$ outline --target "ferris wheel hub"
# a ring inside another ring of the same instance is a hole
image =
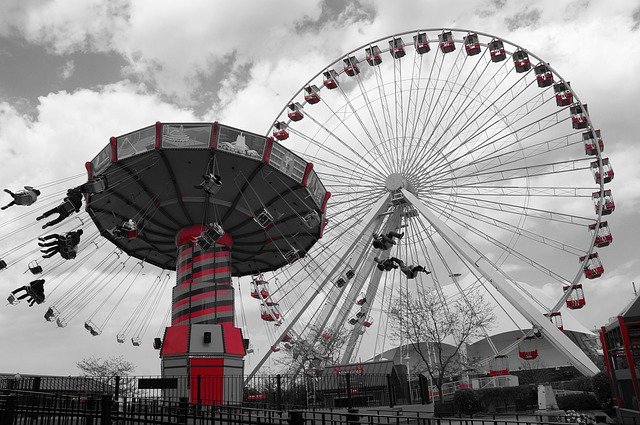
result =
[[[396,191],[402,189],[404,189],[414,194],[416,194],[415,188],[413,186],[409,181],[403,174],[399,173],[393,173],[388,176],[385,181],[385,188],[390,192]]]

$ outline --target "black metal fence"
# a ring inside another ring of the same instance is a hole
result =
[[[106,394],[120,402],[128,402],[140,399],[161,399],[168,402],[176,402],[186,398],[190,404],[213,406],[228,405],[278,410],[363,407],[390,407],[409,404],[424,404],[429,402],[427,380],[421,377],[403,379],[393,375],[353,374],[346,373],[321,376],[255,376],[246,383],[243,376],[146,377],[142,376],[128,377],[100,377],[10,376],[0,377],[0,390],[44,392],[76,397],[80,400],[95,400]]]
[[[108,393],[98,397],[88,397],[17,390],[1,390],[0,395],[0,425],[44,424],[51,425],[76,425],[149,424],[159,425],[180,424],[198,425],[213,424],[325,425],[354,424],[437,425],[524,425],[565,423],[564,417],[551,418],[540,416],[484,416],[448,418],[434,418],[432,414],[424,411],[409,411],[401,409],[367,410],[350,409],[330,410],[299,410],[281,411],[233,406],[207,406],[191,404],[187,399],[176,401],[140,398],[115,400]]]

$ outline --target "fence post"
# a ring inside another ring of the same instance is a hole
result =
[[[282,396],[281,379],[281,375],[277,373],[276,378],[276,409],[279,410],[283,410],[282,405]]]
[[[111,425],[112,405],[112,400],[111,395],[107,394],[103,394],[101,401],[102,406],[101,413],[101,425]]]
[[[387,373],[386,377],[387,381],[387,387],[389,403],[389,407],[392,408],[394,407],[395,403],[391,379],[391,375]]]
[[[427,384],[426,379],[421,373],[418,377],[419,388],[421,400],[422,405],[429,403],[430,401],[428,395],[428,382]]]
[[[350,409],[353,407],[352,404],[351,382],[351,376],[349,372],[345,375],[347,394],[347,408]]]
[[[2,414],[0,414],[0,425],[12,425],[14,421],[15,415],[15,408],[17,395],[13,394],[6,395],[4,410]]]
[[[202,378],[200,374],[198,374],[197,377],[197,403],[199,407],[202,403],[201,392],[201,384]]]
[[[114,397],[117,402],[119,400],[120,390],[120,376],[116,376],[115,379]]]
[[[188,398],[184,397],[179,398],[177,423],[180,424],[186,424],[187,422],[188,410]]]

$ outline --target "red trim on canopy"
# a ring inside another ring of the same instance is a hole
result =
[[[213,123],[211,136],[210,147],[211,150],[215,150],[217,149],[218,139],[218,135],[220,127],[219,123],[217,121]]]
[[[158,150],[162,148],[161,143],[162,145],[162,123],[158,121],[155,124],[155,133],[156,131],[155,138],[155,149]]]
[[[320,208],[320,212],[323,213],[326,211],[327,202],[331,196],[331,192],[327,191],[325,194],[322,204]]]
[[[313,168],[313,164],[310,162],[308,163],[307,163],[303,177],[301,183],[300,183],[302,187],[306,187],[308,183],[308,178]]]
[[[87,171],[87,176],[88,180],[91,180],[93,177],[93,169],[92,164],[90,161],[86,161],[88,162],[85,162],[85,167]]]
[[[112,136],[110,139],[111,151],[111,162],[116,164],[118,160],[117,155],[117,138]]]
[[[273,144],[275,140],[271,137],[267,137],[265,145],[265,148],[263,156],[262,162],[266,164],[269,162]]]

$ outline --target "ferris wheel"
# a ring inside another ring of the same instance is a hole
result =
[[[294,355],[289,371],[300,371],[302,359],[316,359],[316,364],[347,363],[383,352],[391,296],[403,285],[418,294],[426,289],[455,285],[459,291],[499,292],[508,305],[531,324],[510,347],[494,347],[494,362],[519,345],[521,359],[530,360],[539,355],[531,343],[533,330],[538,331],[582,373],[593,374],[598,368],[563,334],[562,310],[584,308],[590,280],[602,276],[604,269],[598,251],[613,242],[606,216],[615,210],[611,190],[605,185],[615,176],[609,159],[603,156],[604,146],[600,130],[593,125],[586,106],[569,85],[549,64],[523,47],[491,35],[468,30],[430,29],[397,34],[364,44],[329,63],[292,96],[275,119],[267,134],[314,163],[314,169],[332,196],[327,208],[327,222],[321,245],[308,253],[323,261],[308,260],[297,273],[314,281],[315,291],[298,292],[283,285],[281,300],[287,325],[272,345],[272,352],[284,347]],[[376,270],[376,261],[391,257],[426,267],[431,274],[419,273],[409,284],[403,273]],[[558,284],[564,294],[549,306],[536,297],[526,285]],[[372,235],[391,231],[405,234],[387,251],[372,247]],[[339,338],[343,344],[338,356],[328,348]],[[298,286],[295,273],[288,273],[288,287]],[[504,367],[488,365],[491,374],[505,373]],[[461,278],[473,283],[465,289],[460,286]],[[258,364],[259,368],[272,353],[266,353]]]

